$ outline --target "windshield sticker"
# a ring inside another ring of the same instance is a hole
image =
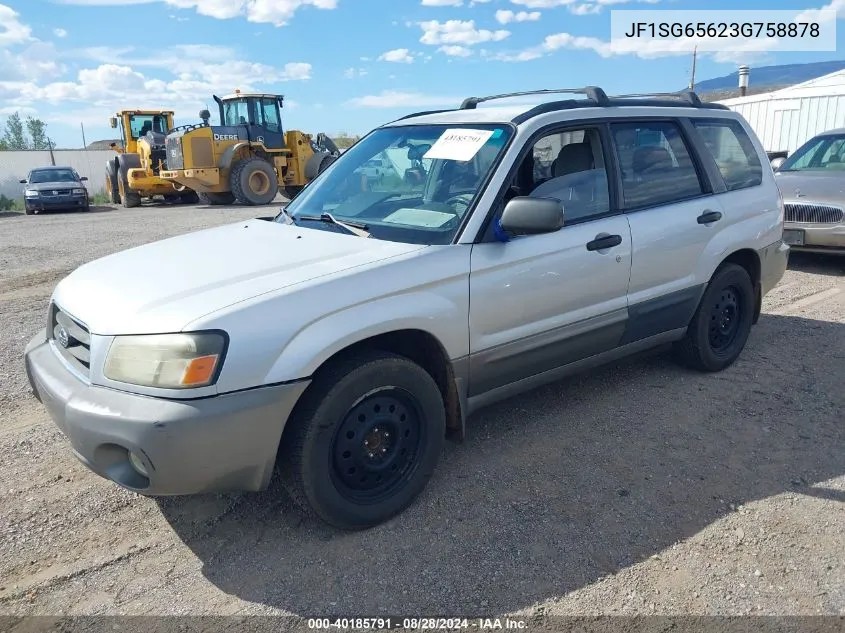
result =
[[[408,208],[401,208],[383,219],[384,222],[429,228],[439,228],[455,216],[451,214],[431,210]]]
[[[423,157],[425,159],[440,159],[460,161],[468,161],[472,159],[490,138],[493,134],[493,130],[451,129],[447,129]]]

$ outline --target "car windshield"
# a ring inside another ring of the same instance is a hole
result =
[[[66,169],[50,169],[30,172],[29,183],[65,182],[76,182],[77,180],[76,176],[72,170]]]
[[[365,229],[373,238],[414,244],[446,244],[451,242],[463,219],[479,195],[511,136],[511,128],[506,125],[475,125],[469,126],[417,125],[377,129],[340,156],[325,172],[289,204],[286,210],[299,226],[338,232],[350,232],[335,220]],[[283,213],[277,221],[285,221]]]
[[[830,170],[845,170],[845,135],[826,135],[811,139],[801,147],[783,163],[778,171]]]

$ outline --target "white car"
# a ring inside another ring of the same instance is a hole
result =
[[[583,96],[536,105],[477,106],[488,99],[468,99],[457,109],[411,115],[376,129],[339,158],[274,219],[239,222],[138,247],[83,265],[58,284],[49,305],[46,330],[34,338],[24,353],[32,387],[83,462],[98,474],[140,494],[163,495],[266,488],[277,465],[282,481],[303,508],[334,525],[351,529],[369,527],[397,514],[414,500],[432,475],[447,433],[460,438],[468,415],[487,404],[582,369],[663,344],[674,344],[679,360],[702,371],[722,371],[738,358],[760,313],[761,299],[783,276],[790,250],[782,241],[784,208],[763,148],[741,116],[684,92],[675,96],[610,98],[599,88],[570,91]],[[406,173],[380,184],[361,179],[359,169],[386,151],[409,153]],[[534,169],[536,147],[557,152],[546,181]]]

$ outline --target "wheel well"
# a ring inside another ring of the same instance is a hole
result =
[[[463,421],[460,398],[456,384],[452,364],[440,342],[431,334],[421,330],[408,329],[395,331],[368,338],[353,344],[336,353],[324,362],[324,366],[346,356],[365,350],[375,350],[392,353],[405,357],[422,367],[435,380],[442,394],[446,410],[447,437],[458,439],[463,437]]]
[[[755,309],[753,322],[756,324],[760,316],[762,300],[761,283],[761,263],[758,255],[754,250],[748,249],[743,249],[733,253],[722,261],[723,264],[728,263],[736,264],[744,268],[750,276],[755,293]]]

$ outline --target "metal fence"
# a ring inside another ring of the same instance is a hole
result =
[[[23,186],[19,181],[25,178],[31,168],[51,166],[50,152],[38,150],[26,151],[0,151],[0,195],[15,199],[23,197]],[[53,150],[56,165],[72,167],[82,176],[89,178],[86,184],[91,195],[105,191],[105,166],[107,161],[115,156],[115,152],[108,150]]]

